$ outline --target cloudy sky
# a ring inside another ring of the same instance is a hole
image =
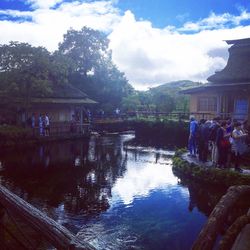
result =
[[[80,29],[85,26],[105,32],[109,37],[114,61],[121,71],[125,72],[126,76],[131,84],[137,89],[146,89],[166,82],[186,79],[205,82],[208,76],[224,67],[228,58],[227,45],[223,40],[236,39],[250,37],[250,0],[178,0],[103,0],[99,1],[81,0],[76,1],[72,0],[0,0],[0,43],[7,43],[12,40],[17,41],[27,42],[35,46],[43,46],[52,51],[56,50],[59,42],[63,40],[63,35],[69,28]]]

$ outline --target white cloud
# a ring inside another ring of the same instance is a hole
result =
[[[24,42],[28,42],[36,46],[44,46],[52,51],[57,49],[58,43],[62,41],[64,35],[69,28],[80,29],[84,26],[86,26],[106,32],[111,32],[115,24],[119,22],[121,17],[119,14],[119,10],[113,6],[112,1],[102,1],[87,3],[83,3],[76,1],[69,3],[61,3],[56,9],[48,8],[38,8],[32,11],[4,10],[0,10],[0,14],[21,19],[18,21],[0,20],[0,30],[4,31],[0,38],[0,43],[7,43],[12,40],[16,40]],[[27,21],[27,19],[31,19],[31,21]],[[55,3],[57,1],[51,1]]]
[[[64,1],[62,0],[27,0],[26,3],[28,4],[32,4],[30,5],[34,8],[37,8],[48,9],[55,6],[55,5],[60,3]]]
[[[182,28],[179,29],[179,31],[195,31],[195,32],[203,30],[220,29],[225,28],[229,26],[233,26],[238,25],[243,21],[250,20],[250,13],[249,13],[245,10],[241,10],[240,16],[236,16],[228,13],[224,13],[220,15],[216,15],[216,14],[212,12],[208,17],[198,21],[199,22],[188,22],[184,24]]]
[[[41,0],[29,0],[29,3],[33,5],[34,10],[30,11],[6,10],[0,10],[0,15],[21,18],[17,21],[12,21],[7,18],[0,20],[0,31],[1,29],[0,43],[7,43],[12,40],[26,42],[30,43],[36,46],[44,46],[53,52],[57,47],[58,43],[62,41],[63,36],[70,27],[77,29],[87,26],[108,33],[111,42],[110,47],[113,51],[113,58],[120,70],[124,71],[131,84],[137,88],[143,89],[170,81],[185,79],[205,81],[208,76],[225,66],[227,59],[227,44],[222,40],[244,38],[250,31],[250,26],[240,26],[241,22],[250,19],[250,14],[245,10],[241,9],[239,15],[233,15],[226,13],[219,15],[212,13],[206,18],[197,22],[188,22],[184,24],[182,28],[171,27],[169,26],[163,29],[154,28],[150,21],[138,21],[132,12],[128,11],[124,14],[116,7],[117,0],[84,2],[80,1],[66,2],[64,3],[60,0],[45,1]]]

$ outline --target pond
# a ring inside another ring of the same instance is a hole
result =
[[[183,184],[172,172],[172,157],[174,152],[170,150],[136,146],[129,145],[128,141],[134,138],[133,134],[92,137],[88,142],[78,141],[71,141],[33,147],[20,150],[1,152],[0,157],[1,183],[20,196],[47,214],[74,233],[78,233],[81,238],[88,241],[98,249],[189,249],[197,236],[212,208],[206,189],[204,192],[198,187]]]

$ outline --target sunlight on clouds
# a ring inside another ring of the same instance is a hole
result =
[[[58,43],[62,41],[64,35],[69,28],[80,29],[85,26],[102,31],[109,34],[110,43],[110,47],[113,51],[113,58],[120,70],[124,72],[131,84],[138,89],[144,89],[171,81],[186,79],[197,81],[205,81],[208,76],[221,69],[225,66],[228,56],[227,50],[229,46],[222,40],[245,38],[250,30],[250,26],[240,26],[242,21],[250,20],[250,13],[241,8],[239,15],[234,15],[226,13],[219,15],[212,13],[207,17],[197,22],[187,22],[180,29],[169,25],[163,29],[153,28],[151,21],[141,20],[137,20],[133,13],[129,10],[123,13],[116,7],[117,0],[84,2],[80,1],[64,2],[61,0],[30,0],[26,3],[32,4],[34,11],[0,10],[0,14],[2,18],[0,21],[0,28],[2,32],[0,38],[0,43],[7,43],[12,40],[31,43],[36,46],[43,46],[52,51],[57,49]],[[13,21],[5,17],[13,17],[18,19]]]

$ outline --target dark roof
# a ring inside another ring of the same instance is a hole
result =
[[[205,91],[214,91],[216,92],[221,91],[225,92],[226,91],[230,91],[230,92],[234,91],[241,92],[250,91],[250,82],[243,82],[241,83],[221,83],[223,84],[216,83],[218,84],[211,83],[207,83],[202,85],[202,86],[194,88],[192,88],[180,91],[180,93],[185,94],[205,93],[207,92]]]
[[[96,104],[97,102],[91,99],[82,91],[75,87],[70,84],[64,84],[62,85],[53,85],[52,88],[52,92],[45,95],[35,95],[31,97],[31,102],[34,103],[44,103],[65,104]],[[5,92],[1,92],[0,90],[1,101],[8,101],[8,94]],[[13,97],[16,102],[20,102],[22,100],[20,96],[12,96],[12,100],[13,102]]]
[[[38,97],[45,98],[43,97],[50,98],[75,98],[79,99],[83,98],[87,98],[87,95],[82,91],[75,87],[70,84],[55,85],[55,83],[52,87],[52,91],[51,93],[47,93],[45,96],[39,95],[34,96],[34,97]]]
[[[231,40],[225,41],[229,44],[233,44],[234,45],[229,48],[229,58],[226,67],[221,71],[217,72],[213,75],[208,78],[207,80],[216,84],[221,83],[233,83],[250,82],[250,38],[246,38],[244,39],[235,40]]]
[[[230,44],[245,45],[247,44],[250,45],[250,38],[243,38],[245,39],[230,40],[224,40],[228,43],[226,44],[232,45]]]

